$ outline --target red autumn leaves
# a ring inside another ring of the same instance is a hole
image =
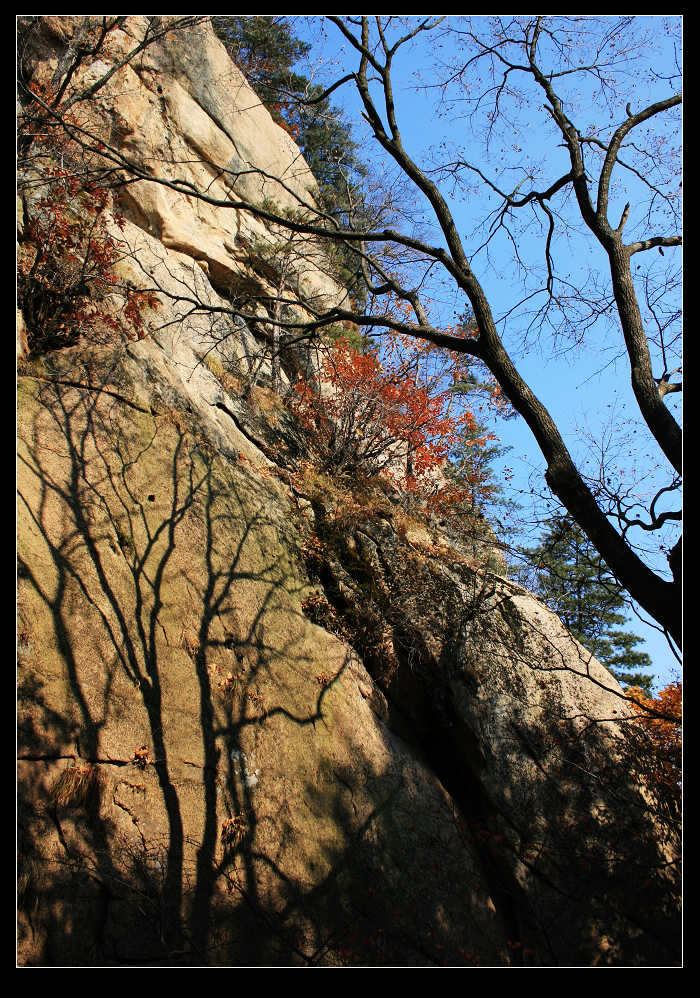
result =
[[[363,351],[352,348],[346,339],[339,339],[326,353],[322,362],[322,376],[320,387],[300,378],[295,385],[294,411],[309,432],[316,455],[325,471],[341,474],[386,475],[410,492],[445,463],[454,444],[476,425],[471,411],[464,408],[451,415],[452,392],[436,379],[420,375],[420,347],[414,340],[409,349],[392,349],[392,342],[381,360],[375,349]]]
[[[18,296],[30,333],[32,346],[49,349],[69,345],[81,339],[105,342],[121,333],[132,339],[142,339],[147,333],[142,311],[159,307],[159,301],[152,292],[140,291],[124,285],[118,278],[116,269],[124,251],[109,230],[109,192],[97,187],[86,186],[63,170],[50,168],[45,171],[46,195],[35,203],[18,259]],[[121,305],[110,304],[108,296],[117,294]],[[117,226],[121,220],[115,215]]]

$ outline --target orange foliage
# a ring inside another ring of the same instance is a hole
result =
[[[36,87],[38,100],[29,105],[37,116],[30,118],[36,131],[33,138],[37,161],[49,160],[40,173],[44,196],[32,201],[28,220],[18,254],[18,298],[29,332],[31,349],[46,349],[69,345],[81,338],[105,341],[120,333],[130,339],[142,339],[148,332],[142,313],[144,309],[157,309],[161,303],[152,291],[140,291],[120,283],[116,273],[116,266],[124,254],[124,248],[110,229],[111,223],[123,230],[124,220],[114,206],[112,193],[98,180],[99,172],[79,144],[70,140],[58,119],[60,104],[54,109],[55,117],[43,113],[43,105],[53,105],[51,89]],[[76,112],[70,111],[62,115],[66,125],[80,125]],[[107,296],[115,293],[122,299],[118,307],[107,305]]]
[[[341,338],[329,350],[323,362],[323,392],[301,378],[296,382],[294,408],[297,416],[310,432],[313,444],[326,470],[341,473],[385,474],[411,492],[434,471],[445,463],[451,448],[466,430],[474,429],[474,415],[465,409],[455,416],[449,414],[451,393],[437,384],[437,379],[419,378],[421,344],[412,339],[410,354],[397,336],[388,339],[381,361],[376,351],[358,352]]]
[[[626,691],[639,715],[638,727],[641,731],[631,732],[631,738],[637,750],[637,761],[648,785],[664,808],[674,817],[680,817],[682,766],[682,682],[675,682],[662,689],[656,698],[639,688],[631,687]]]

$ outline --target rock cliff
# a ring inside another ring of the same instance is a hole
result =
[[[407,516],[390,491],[330,480],[304,462],[304,436],[271,383],[263,312],[259,329],[230,319],[231,296],[275,286],[277,277],[250,248],[285,238],[249,215],[187,197],[186,182],[212,195],[294,208],[314,197],[315,183],[290,136],[276,126],[205,22],[164,36],[123,65],[99,92],[103,134],[143,172],[154,169],[182,182],[171,188],[142,181],[122,190],[120,277],[139,288],[147,277],[162,291],[156,329],[140,340],[92,339],[20,359],[18,383],[18,616],[19,962],[23,965],[368,965],[372,966],[671,965],[678,959],[678,926],[670,851],[651,816],[647,796],[625,761],[624,720],[629,714],[618,684],[532,595],[496,572],[492,534],[474,522],[459,541],[435,526]],[[45,17],[36,22],[23,58],[34,83],[54,79],[83,23],[81,18]],[[128,17],[113,34],[108,56],[82,66],[73,83],[84,87],[124,60],[149,28],[146,17]],[[294,279],[317,305],[343,299],[321,251],[309,244]],[[18,219],[20,248],[31,248],[31,221],[45,209],[35,187],[25,184]],[[283,384],[307,358],[297,352],[281,375]],[[194,297],[222,311],[192,309]]]

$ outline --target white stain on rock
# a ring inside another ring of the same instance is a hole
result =
[[[241,750],[233,749],[230,754],[235,773],[241,780],[246,787],[251,787],[257,785],[259,781],[260,770],[255,767],[255,757],[252,752],[248,758]]]

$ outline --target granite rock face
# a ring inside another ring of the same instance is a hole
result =
[[[129,186],[122,235],[130,249],[121,266],[136,284],[145,274],[164,288],[159,330],[139,342],[78,345],[21,361],[18,382],[18,618],[19,962],[23,965],[474,966],[671,965],[678,960],[678,919],[667,861],[672,858],[623,753],[627,707],[618,685],[540,602],[501,575],[489,530],[475,521],[459,542],[434,525],[406,515],[392,490],[354,489],[304,469],[304,438],[280,394],[269,389],[260,330],[191,311],[175,298],[184,286],[221,305],[245,287],[273,287],[275,278],[250,254],[250,243],[283,238],[249,216],[146,182]],[[145,169],[149,163],[222,196],[295,208],[314,195],[315,183],[290,137],[275,125],[205,22],[148,48],[109,80],[101,114],[111,142]],[[51,79],[80,30],[81,18],[46,17],[38,27],[29,64],[36,79]],[[307,246],[301,280],[317,304],[343,300],[318,248]],[[141,39],[150,21],[130,16],[115,35],[110,57],[115,63]],[[22,204],[23,220],[41,209],[29,195]],[[80,72],[97,76],[109,67],[92,63]]]
[[[99,357],[69,360],[70,379],[93,388],[67,386],[54,370],[47,380],[21,379],[19,635],[20,787],[23,870],[30,870],[20,949],[26,963],[177,961],[246,964],[340,960],[344,955],[416,964],[456,954],[457,945],[497,961],[501,919],[480,879],[478,858],[460,834],[452,801],[436,774],[372,709],[374,683],[354,649],[306,618],[301,605],[312,592],[299,551],[304,527],[292,498],[270,464],[231,423],[227,454],[187,410],[186,395],[173,407],[172,384],[139,357]],[[88,795],[61,793],[61,782],[84,770],[95,778]],[[432,889],[437,874],[449,877],[447,891]]]
[[[123,64],[101,87],[94,102],[81,105],[79,123],[142,176],[159,178],[163,183],[129,183],[119,191],[118,206],[124,220],[112,229],[122,257],[118,272],[123,282],[161,289],[158,327],[171,336],[185,325],[192,336],[220,342],[230,331],[222,319],[210,311],[278,295],[281,288],[290,288],[312,308],[323,309],[342,303],[348,294],[337,282],[320,247],[308,236],[289,237],[242,210],[248,204],[273,206],[276,212],[303,216],[315,210],[316,182],[292,138],[274,123],[205,20],[181,27],[179,18],[169,18],[174,29],[127,61],[149,32],[163,29],[144,16],[122,18],[121,26],[110,33],[107,51],[101,58],[81,64],[72,78],[77,92],[96,84],[116,66]],[[69,51],[80,42],[84,17],[48,17],[38,19],[27,33],[22,62],[28,79],[34,88],[49,86]],[[231,345],[252,364],[256,353],[247,334],[237,329]],[[41,197],[42,186],[27,187],[17,218],[31,217],[32,206]],[[269,335],[269,310],[256,304],[261,322],[258,337]],[[205,195],[196,199],[186,192],[193,189]]]

